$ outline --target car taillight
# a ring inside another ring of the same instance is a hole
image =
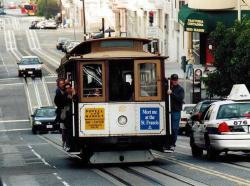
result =
[[[187,118],[181,118],[181,121],[187,121]]]
[[[226,122],[223,122],[219,124],[218,128],[218,132],[230,132],[231,130]]]

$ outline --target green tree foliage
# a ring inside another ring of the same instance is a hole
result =
[[[208,74],[208,77],[204,80],[207,87],[209,95],[215,95],[223,97],[229,95],[231,89],[234,84],[246,84],[246,85],[250,91],[250,20],[243,20],[241,23],[236,21],[232,28],[226,28],[223,24],[219,23],[214,31],[210,35],[209,39],[213,46],[213,54],[215,58],[215,62],[214,65],[217,69],[213,72]]]
[[[36,13],[40,16],[45,16],[47,18],[54,17],[59,11],[60,13],[60,8],[58,0],[37,0],[38,9],[38,13]]]

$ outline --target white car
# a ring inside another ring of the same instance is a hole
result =
[[[181,118],[179,126],[179,132],[181,135],[184,131],[186,135],[188,132],[187,126],[187,122],[190,117],[190,112],[192,111],[196,104],[183,104],[182,110],[181,113]]]
[[[38,56],[23,56],[18,64],[18,75],[19,77],[36,76],[41,77],[42,75],[42,62],[40,60]]]
[[[221,152],[236,151],[250,151],[250,95],[245,85],[234,85],[232,90],[227,100],[212,103],[202,115],[201,118],[202,118],[201,122],[195,122],[192,128],[192,131],[190,137],[190,144],[193,156],[198,157],[202,156],[204,150],[206,150],[208,159],[215,159]]]
[[[44,24],[44,28],[51,29],[56,29],[57,28],[57,24],[55,20],[46,20]]]
[[[79,42],[81,41],[73,41],[69,43],[70,44],[66,46],[66,53],[68,53],[74,48],[81,43]]]

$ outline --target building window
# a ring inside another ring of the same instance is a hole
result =
[[[185,1],[184,0],[180,0],[179,3],[179,8],[180,10],[182,6],[185,5]]]
[[[200,64],[200,33],[196,32],[192,32],[192,39],[193,37],[192,42],[192,47],[195,60],[196,63]]]

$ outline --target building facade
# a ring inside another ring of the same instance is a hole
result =
[[[182,52],[182,55],[186,55],[190,52],[194,53],[196,63],[201,64],[208,67],[213,66],[214,58],[211,52],[213,50],[213,46],[209,42],[209,34],[216,28],[216,24],[219,22],[223,23],[224,25],[228,27],[232,26],[237,19],[246,18],[250,19],[250,2],[248,5],[248,1],[234,0],[189,0],[188,3],[181,8],[179,13],[180,33],[180,38],[181,42],[187,42],[186,46]]]

